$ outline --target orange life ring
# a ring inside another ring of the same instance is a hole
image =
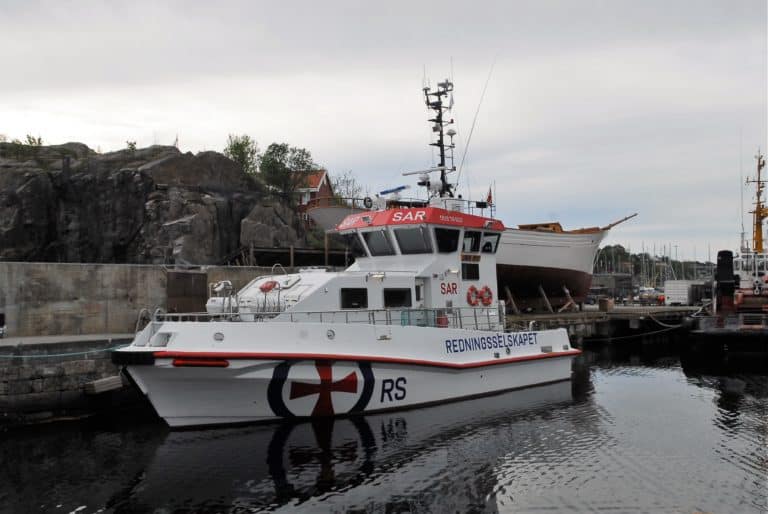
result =
[[[479,298],[483,305],[488,306],[492,304],[493,298],[493,294],[491,289],[486,285],[479,291]]]
[[[259,288],[261,292],[266,294],[279,285],[277,281],[273,280],[271,280],[262,284]]]
[[[480,300],[479,293],[478,289],[473,285],[468,288],[466,296],[467,303],[471,306],[477,306]]]

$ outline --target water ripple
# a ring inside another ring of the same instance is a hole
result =
[[[169,433],[158,423],[146,422],[108,428],[71,425],[65,429],[32,431],[0,441],[0,511],[16,512],[41,511],[118,512],[486,512],[766,512],[768,409],[768,376],[764,373],[713,370],[669,354],[633,355],[624,350],[587,352],[575,365],[574,381],[437,407],[339,420],[326,424],[298,423]]]

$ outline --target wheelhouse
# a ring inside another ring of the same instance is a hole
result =
[[[433,207],[424,207],[364,213],[349,216],[338,225],[337,230],[345,239],[356,256],[356,262],[347,271],[375,271],[386,274],[407,274],[413,283],[415,297],[412,304],[427,308],[476,307],[492,307],[498,297],[496,289],[496,263],[495,256],[504,227],[499,220]]]

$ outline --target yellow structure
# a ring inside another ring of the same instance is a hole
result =
[[[747,183],[756,183],[756,193],[755,210],[750,212],[753,216],[753,250],[757,253],[763,253],[764,249],[763,244],[763,229],[762,225],[763,221],[768,215],[768,209],[763,202],[763,192],[765,185],[765,180],[762,179],[761,172],[765,165],[765,157],[758,152],[759,153],[755,156],[757,161],[757,172],[756,179],[752,180],[747,180]]]

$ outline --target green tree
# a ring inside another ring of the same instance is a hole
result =
[[[36,139],[33,135],[27,134],[26,137],[26,144],[30,146],[37,147],[42,146],[42,139],[39,135]]]
[[[276,192],[286,201],[292,205],[295,201],[295,190],[306,185],[309,174],[318,167],[314,162],[310,152],[304,148],[292,147],[285,143],[272,143],[259,159],[259,166],[265,182],[273,187]]]
[[[223,153],[228,157],[240,165],[242,169],[245,173],[252,174],[256,173],[259,153],[259,150],[256,141],[251,138],[247,135],[243,135],[239,136],[230,134],[225,148]]]
[[[136,141],[132,141],[128,140],[127,142],[126,140],[127,149],[132,153],[136,151],[137,145]]]
[[[22,157],[26,154],[26,147],[18,138],[14,138],[10,143],[10,150],[9,154],[15,156],[16,159],[20,159]]]

